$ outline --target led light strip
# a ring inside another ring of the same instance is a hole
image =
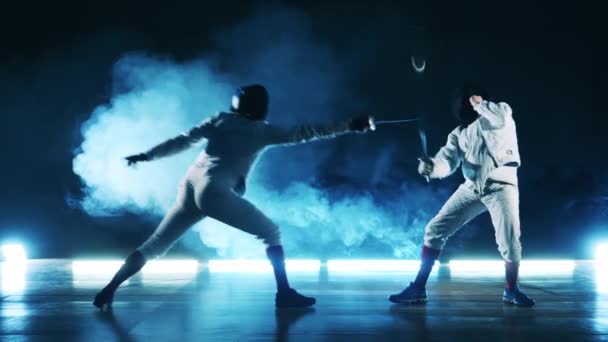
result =
[[[272,272],[272,266],[268,260],[209,260],[208,265],[210,272],[245,272],[249,273],[266,272]],[[321,264],[319,260],[295,260],[286,260],[286,270],[294,272],[317,272],[320,270]]]
[[[504,261],[498,260],[450,260],[449,265],[451,275],[456,276],[496,276],[504,274]],[[535,260],[522,260],[520,267],[520,274],[530,276],[541,276],[545,275],[560,276],[569,276],[573,274],[575,264],[574,260]]]
[[[382,271],[418,271],[420,264],[420,260],[400,260],[390,259],[386,260],[378,259],[337,259],[327,261],[327,268],[329,272],[359,272]]]

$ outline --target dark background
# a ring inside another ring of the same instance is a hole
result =
[[[605,150],[606,120],[600,116],[599,67],[599,14],[579,1],[565,6],[498,1],[460,2],[422,4],[378,1],[366,2],[349,1],[305,2],[288,1],[257,3],[243,1],[189,2],[74,2],[40,3],[24,1],[0,5],[0,112],[2,120],[1,154],[0,239],[25,240],[33,257],[61,257],[88,254],[123,254],[153,228],[157,217],[136,217],[128,212],[121,216],[94,218],[66,204],[66,195],[78,196],[83,185],[72,170],[73,151],[81,144],[80,125],[97,105],[108,101],[111,95],[111,68],[118,58],[129,51],[144,51],[184,62],[214,49],[217,32],[238,24],[263,8],[285,7],[298,9],[310,18],[314,34],[337,52],[348,49],[363,67],[353,68],[353,98],[365,98],[363,110],[388,113],[395,118],[417,105],[410,95],[422,93],[429,116],[430,151],[436,150],[456,123],[447,116],[449,91],[466,79],[481,81],[495,96],[510,103],[515,111],[523,160],[520,177],[523,242],[527,255],[587,257],[592,241],[606,236],[608,224],[608,163]],[[415,158],[418,147],[415,134],[388,129],[383,137],[372,140],[378,145],[387,140],[403,140],[404,161],[394,161],[392,176],[415,178]],[[480,229],[459,236],[467,250],[473,254],[496,255],[492,230]],[[416,75],[404,72],[413,53],[426,56],[429,66],[422,90],[411,85]],[[327,187],[349,182],[369,186],[354,175],[336,175],[327,162],[317,175]],[[430,187],[455,188],[463,177],[459,175]],[[476,225],[489,225],[489,220],[484,216]],[[136,227],[125,232],[117,228],[124,225]]]

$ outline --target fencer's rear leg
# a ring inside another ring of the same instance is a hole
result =
[[[290,287],[285,267],[285,257],[282,245],[280,232],[278,227],[267,217],[251,203],[232,192],[225,191],[219,194],[214,194],[216,204],[209,206],[205,213],[210,217],[255,236],[267,245],[266,254],[272,265],[276,282],[277,290],[275,301],[275,305],[280,308],[289,307],[308,307],[313,305],[317,302],[315,298],[303,296]]]

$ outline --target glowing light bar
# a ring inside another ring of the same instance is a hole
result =
[[[145,274],[159,274],[182,273],[195,273],[198,271],[199,265],[198,261],[194,260],[155,260],[147,263],[141,271]]]
[[[327,261],[327,268],[329,272],[362,272],[385,271],[418,271],[420,264],[420,260],[370,259],[335,259]],[[489,260],[452,260],[449,264],[450,270],[453,274],[494,276],[504,274],[504,262],[500,260]],[[524,260],[521,264],[520,273],[532,275],[568,275],[573,273],[576,263],[572,260]],[[212,260],[208,261],[209,272],[272,272],[270,261],[263,259],[255,260],[237,259],[230,260]],[[197,273],[200,265],[197,260],[155,260],[147,263],[141,272],[145,274]],[[71,262],[74,274],[85,275],[114,274],[120,267],[123,261],[111,260],[79,260]],[[316,272],[320,270],[321,264],[320,260],[286,260],[287,271],[298,272]],[[433,271],[438,269],[439,261]]]
[[[321,266],[321,262],[318,260],[286,260],[286,270],[294,272],[316,272],[320,271]]]
[[[180,273],[196,273],[198,270],[198,261],[194,260],[154,260],[149,262],[143,267],[142,272],[145,274],[157,274]],[[114,260],[78,260],[72,262],[72,272],[80,275],[91,274],[114,274],[122,265],[124,261]]]
[[[598,293],[608,294],[608,243],[601,243],[596,246],[595,253],[595,280]]]
[[[22,245],[18,244],[3,244],[2,247],[2,253],[5,260],[10,262],[23,261],[27,260],[27,255],[25,249]]]
[[[538,274],[542,275],[547,274],[572,274],[574,270],[576,265],[574,260],[523,260],[520,267],[522,273],[527,274]]]
[[[604,267],[600,267],[596,265],[595,274],[595,279],[596,287],[598,292],[604,294],[608,294],[608,271]]]
[[[327,261],[327,268],[329,272],[359,272],[382,271],[418,271],[420,264],[420,260],[397,260],[389,259],[391,260],[373,259],[337,259]],[[437,261],[436,266],[440,263]]]
[[[255,273],[272,272],[272,266],[268,260],[242,260],[211,260],[208,262],[209,272],[240,272]],[[321,264],[319,260],[286,260],[286,270],[293,272],[319,272]]]
[[[454,276],[498,276],[504,274],[504,261],[500,260],[451,260],[449,264],[450,270]],[[575,262],[572,260],[522,260],[520,267],[520,274],[530,276],[540,276],[544,275],[563,276],[567,276],[572,275],[575,267]]]
[[[114,260],[77,260],[72,262],[72,271],[74,275],[93,275],[100,274],[104,275],[109,274],[114,274],[120,268],[124,261]]]
[[[26,271],[26,262],[17,262],[11,261],[1,263],[1,288],[3,294],[14,293],[20,293],[25,289],[26,285],[25,277]]]
[[[116,273],[123,264],[123,260],[76,260],[72,262],[72,275],[75,286],[80,287],[99,287],[99,280],[108,281]],[[199,269],[199,263],[195,260],[154,260],[147,263],[141,271],[144,280],[149,279],[163,279],[167,276],[174,276],[170,278],[173,282],[175,276],[181,276],[182,280],[189,279],[197,273]],[[124,283],[128,284],[131,280],[128,280]]]
[[[595,260],[596,264],[608,264],[608,243],[601,243],[596,246],[595,253]]]

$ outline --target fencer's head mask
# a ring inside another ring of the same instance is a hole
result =
[[[238,88],[232,98],[231,110],[251,120],[263,120],[266,118],[268,110],[269,96],[267,90],[261,84],[251,84],[253,85],[248,85]]]
[[[478,118],[478,113],[473,108],[469,100],[471,96],[476,95],[481,96],[484,100],[488,100],[489,94],[484,88],[472,83],[466,83],[466,84],[454,92],[452,103],[452,112],[461,125],[467,126]]]

